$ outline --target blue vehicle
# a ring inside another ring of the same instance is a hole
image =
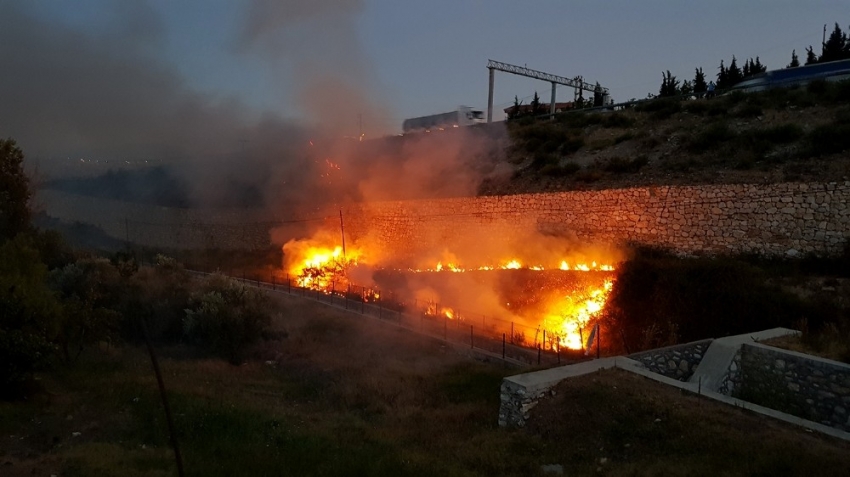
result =
[[[768,71],[747,79],[732,87],[732,91],[756,92],[779,87],[801,86],[817,80],[834,81],[850,80],[850,60],[841,60],[832,62]]]

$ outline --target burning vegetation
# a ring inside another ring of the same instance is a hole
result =
[[[318,239],[291,241],[284,246],[285,268],[287,274],[298,286],[327,294],[350,295],[353,285],[358,289],[357,298],[365,302],[383,302],[384,306],[396,307],[417,312],[428,318],[479,324],[495,334],[507,333],[512,343],[554,350],[563,348],[575,350],[588,349],[594,345],[589,338],[603,311],[614,280],[614,264],[601,260],[580,260],[569,257],[554,257],[549,260],[526,260],[518,256],[472,264],[450,253],[443,253],[450,259],[419,267],[394,267],[387,262],[377,263],[368,259],[381,253],[371,254],[356,246],[335,245],[329,233]]]

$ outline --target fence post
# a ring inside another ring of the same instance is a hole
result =
[[[544,328],[543,333],[543,347],[545,351],[546,341],[546,331]]]
[[[360,295],[361,307],[361,314],[365,314],[365,300],[364,296],[365,290],[363,293],[362,291]]]
[[[348,285],[348,291],[349,292],[345,293],[345,308],[347,311],[348,307],[348,297],[350,293],[350,282]]]
[[[471,349],[475,348],[474,347],[474,334],[473,325],[470,325],[470,341]]]
[[[378,305],[379,309],[379,319],[382,319],[382,304],[380,298],[380,296],[377,300]]]
[[[506,356],[506,338],[505,333],[503,333],[502,348],[502,356],[504,360]]]
[[[513,345],[514,339],[514,322],[511,322],[511,339],[510,341]]]
[[[538,349],[537,364],[540,365],[541,361],[541,348],[539,344],[538,345]]]

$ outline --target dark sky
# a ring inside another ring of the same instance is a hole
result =
[[[491,58],[569,77],[580,75],[609,88],[615,101],[643,97],[659,88],[662,71],[669,70],[681,79],[692,78],[695,66],[714,76],[720,59],[759,57],[770,69],[786,66],[794,48],[802,58],[809,44],[819,51],[823,25],[850,24],[850,1],[829,0],[712,0],[575,0],[433,0],[426,2],[387,0],[259,0],[236,2],[225,0],[128,0],[119,2],[108,0],[0,0],[0,65],[0,136],[14,136],[30,154],[47,163],[58,158],[81,157],[131,161],[234,154],[247,146],[266,148],[317,127],[334,136],[397,134],[404,118],[452,110],[462,104],[485,109],[487,94],[487,60]],[[548,99],[550,84],[504,74],[496,74],[496,111],[508,106],[516,95],[527,102],[535,90]],[[570,100],[573,92],[562,87],[558,99]]]

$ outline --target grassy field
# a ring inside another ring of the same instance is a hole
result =
[[[562,464],[567,475],[841,475],[850,463],[850,446],[723,406],[679,394],[656,383],[616,371],[562,383],[555,397],[535,407],[532,422],[523,430],[507,430],[497,427],[500,378],[517,372],[497,365],[475,362],[440,343],[385,324],[293,297],[277,297],[282,311],[276,322],[279,339],[259,346],[248,363],[238,367],[177,347],[160,350],[160,359],[173,410],[187,475],[393,475],[488,476],[539,475],[543,464]],[[102,348],[87,354],[77,366],[41,377],[44,391],[28,402],[0,403],[0,474],[4,476],[35,475],[88,476],[110,475],[137,476],[177,475],[150,361],[142,348]]]

